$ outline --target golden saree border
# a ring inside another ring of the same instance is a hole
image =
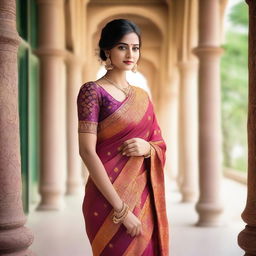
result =
[[[125,102],[113,113],[100,122],[98,124],[98,132],[97,136],[99,140],[107,139],[111,137],[125,129],[128,125],[132,123],[136,124],[140,122],[146,112],[149,103],[149,99],[147,93],[142,89],[133,85],[130,91]],[[119,119],[123,119],[120,122]]]
[[[139,175],[140,170],[143,163],[143,157],[131,157],[126,164],[122,171],[113,184],[114,187],[121,198],[129,207],[132,211],[140,199],[141,194],[143,191],[147,181],[146,171]],[[115,234],[118,230],[121,224],[114,224],[112,220],[113,210],[112,210],[105,220],[101,227],[97,233],[92,243],[92,248],[94,255],[99,255],[104,249]],[[135,172],[129,171],[132,169],[137,171]],[[126,181],[126,185],[124,185],[124,180]]]
[[[87,121],[80,121],[82,120],[78,121],[78,132],[81,133],[87,133],[85,132],[97,134],[97,128],[98,124],[97,122]]]
[[[156,142],[149,142],[152,146],[151,157],[151,168],[150,172],[152,187],[153,188],[154,200],[157,216],[159,236],[158,235],[160,245],[161,253],[159,256],[169,256],[169,240],[168,221],[166,211],[165,193],[164,182],[164,173],[161,162],[161,158],[163,158],[162,149],[157,145],[161,144],[161,140]]]
[[[142,224],[142,234],[139,236],[135,237],[133,241],[130,244],[123,255],[124,256],[129,256],[134,255],[138,256],[142,255],[147,246],[151,239],[153,233],[154,225],[152,210],[150,204],[150,194],[148,194],[148,196],[142,209],[142,210],[139,215],[139,219],[141,220]]]

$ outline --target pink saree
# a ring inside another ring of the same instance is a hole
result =
[[[125,100],[121,104],[114,112],[98,123],[79,120],[79,132],[93,132],[97,129],[97,140],[96,151],[104,166],[111,182],[121,198],[129,207],[132,212],[139,218],[142,223],[143,234],[136,237],[132,237],[126,233],[126,229],[123,224],[113,224],[112,219],[113,210],[112,207],[100,192],[89,177],[86,185],[83,206],[83,211],[87,235],[91,244],[94,256],[117,256],[121,255],[134,256],[168,256],[169,237],[168,230],[168,223],[166,213],[164,182],[164,169],[166,145],[161,135],[161,131],[157,122],[152,103],[146,92],[138,87],[132,86],[132,89]],[[120,152],[120,147],[125,140],[138,137],[148,141],[152,146],[151,157],[146,159],[143,157],[131,157],[123,156]]]

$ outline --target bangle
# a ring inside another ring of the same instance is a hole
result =
[[[114,210],[114,215],[118,217],[122,216],[124,213],[125,208],[125,204],[126,203],[122,202],[122,207],[120,211]]]
[[[128,215],[129,209],[128,205],[123,202],[123,205],[121,211],[117,212],[118,211],[114,211],[113,215],[112,220],[114,223],[115,224],[117,224],[123,221],[126,217]]]
[[[151,146],[150,144],[150,149],[148,154],[143,156],[145,157],[143,158],[147,158],[151,157]]]

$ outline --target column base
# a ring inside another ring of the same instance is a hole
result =
[[[60,210],[64,208],[65,204],[64,205],[64,200],[63,195],[50,195],[46,194],[48,195],[42,195],[42,198],[40,203],[36,209],[36,210],[40,211],[42,210],[42,211],[46,210],[47,211],[56,210]]]
[[[6,254],[1,252],[0,250],[1,255],[0,253],[0,255],[3,256],[35,256],[36,254],[29,250],[23,250],[19,252],[10,253],[6,253]]]
[[[256,254],[256,227],[251,227],[253,226],[246,225],[245,229],[240,232],[238,236],[238,243],[241,248],[245,251],[245,256],[255,256]]]
[[[186,189],[182,187],[181,188],[181,192],[182,198],[181,202],[185,203],[196,202],[197,198],[197,194],[194,190],[190,189]]]
[[[196,211],[197,211],[199,215],[199,219],[197,223],[196,222],[196,226],[209,227],[216,227],[223,226],[224,224],[222,217],[223,207],[221,204],[217,203],[200,203],[200,202],[196,204]]]
[[[0,255],[3,256],[22,256],[26,255],[27,256],[33,255],[35,254],[31,251],[27,249],[32,243],[33,241],[33,237],[32,233],[28,228],[24,227],[17,227],[19,228],[8,229],[4,229],[0,230]]]
[[[184,203],[192,203],[196,202],[196,195],[194,194],[187,194],[189,193],[186,194],[182,193],[182,198],[181,202]]]
[[[79,194],[83,192],[83,187],[81,182],[72,182],[74,183],[69,183],[67,184],[67,188],[66,195],[75,195]]]

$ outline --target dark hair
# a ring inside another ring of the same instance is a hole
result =
[[[101,36],[99,42],[100,53],[99,53],[101,60],[105,61],[107,58],[105,54],[104,50],[109,50],[113,48],[121,39],[124,35],[128,34],[133,32],[136,33],[139,39],[139,43],[141,46],[141,38],[140,34],[141,34],[139,27],[131,21],[130,20],[122,19],[116,19],[107,23],[101,32]]]

